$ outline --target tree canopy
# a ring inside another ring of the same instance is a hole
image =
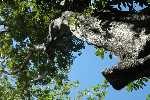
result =
[[[141,21],[143,17],[144,19],[142,26],[137,24],[138,29],[134,28],[136,31],[140,31],[142,27],[146,29],[147,35],[150,27],[146,25],[144,25],[147,20],[147,24],[150,21],[149,16],[150,15],[149,0],[85,0],[22,0],[0,0],[0,27],[3,28],[0,32],[0,66],[1,78],[0,83],[2,83],[1,88],[0,94],[2,99],[26,99],[37,98],[41,99],[45,98],[49,100],[58,99],[69,98],[68,96],[70,88],[74,87],[74,83],[67,83],[68,81],[67,74],[74,59],[73,53],[77,51],[80,55],[80,50],[84,48],[84,41],[83,41],[72,34],[69,27],[65,25],[59,25],[62,27],[55,27],[55,24],[62,24],[58,18],[62,17],[63,12],[68,11],[74,12],[73,14],[69,19],[68,23],[76,27],[79,25],[78,20],[78,16],[83,16],[88,19],[89,16],[94,18],[103,19],[102,21],[104,21],[103,30],[107,30],[104,28],[110,25],[110,21],[137,23]],[[100,85],[94,88],[94,92],[96,96],[101,97],[105,96],[105,91],[107,84],[105,83],[104,85]],[[134,7],[135,3],[138,7],[146,8],[139,11]],[[103,56],[103,49],[99,49],[99,53],[98,51],[97,54]],[[129,9],[126,11],[122,11],[124,6]],[[14,79],[15,83],[10,82],[9,78]],[[47,88],[48,83],[53,88]],[[82,93],[82,95],[78,96],[86,95],[87,91]],[[98,30],[91,30],[96,33]],[[56,96],[57,94],[57,98],[53,98]],[[41,86],[44,85],[45,87]]]

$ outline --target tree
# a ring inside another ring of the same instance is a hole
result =
[[[63,81],[67,81],[67,77],[66,75],[68,71],[70,66],[72,63],[74,58],[72,53],[74,52],[78,52],[80,49],[84,47],[83,42],[75,37],[68,33],[67,34],[63,36],[63,40],[61,39],[57,39],[57,42],[52,43],[51,46],[52,49],[45,50],[46,41],[47,39],[46,38],[48,34],[48,28],[49,24],[51,21],[59,16],[61,11],[60,12],[61,6],[59,9],[59,3],[61,2],[56,3],[55,0],[51,1],[47,1],[43,0],[43,1],[36,0],[26,1],[13,0],[11,1],[7,0],[5,1],[1,1],[0,4],[0,15],[3,20],[2,25],[4,25],[5,30],[1,32],[0,37],[0,48],[1,58],[3,61],[1,64],[2,71],[1,69],[2,74],[5,74],[2,72],[7,72],[9,74],[14,76],[17,82],[16,86],[19,92],[22,99],[26,98],[31,97],[31,92],[30,87],[36,84],[47,84],[51,82],[51,80],[56,80],[57,84],[61,85]],[[70,38],[66,39],[66,36]],[[60,44],[66,44],[64,45],[60,46],[62,45]],[[52,56],[48,56],[48,54],[50,55]]]
[[[54,0],[50,1],[40,0],[23,1],[15,0],[10,1],[8,0],[4,1],[0,1],[0,7],[1,25],[4,29],[0,33],[0,52],[1,56],[0,61],[1,59],[0,68],[1,74],[2,76],[0,82],[2,82],[1,91],[1,99],[33,99],[34,97],[39,98],[44,98],[53,99],[57,95],[59,95],[55,98],[61,98],[66,97],[72,86],[71,86],[63,82],[68,81],[67,77],[67,73],[74,59],[73,52],[80,52],[80,49],[84,48],[84,42],[78,39],[69,32],[65,34],[53,32],[52,37],[53,41],[49,41],[48,34],[48,29],[49,23],[60,16],[63,9],[60,5],[61,0],[57,2]],[[41,88],[37,87],[41,85],[47,86],[54,81],[52,87],[54,87],[53,90]],[[10,82],[9,77],[10,77],[16,81],[15,83]],[[65,89],[67,85],[67,89],[65,93],[64,89]],[[57,94],[58,91],[61,94]],[[61,93],[63,90],[63,94]],[[54,31],[56,30],[51,30]]]
[[[68,26],[71,28],[67,31],[70,31],[77,37],[83,40],[85,40],[97,46],[98,47],[102,47],[113,52],[114,54],[119,56],[121,61],[118,65],[116,65],[111,69],[106,70],[102,73],[105,77],[115,89],[120,89],[127,85],[135,80],[145,77],[149,77],[150,76],[149,61],[150,57],[149,56],[149,38],[150,40],[149,33],[149,11],[148,13],[149,8],[150,7],[148,7],[143,10],[139,12],[135,11],[135,9],[129,7],[129,11],[121,11],[117,10],[112,7],[113,2],[110,3],[110,2],[103,6],[106,6],[101,10],[98,8],[96,11],[91,8],[91,12],[95,17],[89,15],[88,15],[86,11],[84,16],[84,12],[83,14],[76,14],[72,12],[67,12],[63,13],[61,17],[57,19],[61,20],[62,24],[58,24],[55,26],[59,27],[63,25]],[[139,6],[143,6],[144,5],[148,6],[148,2],[139,2]],[[120,2],[124,4],[124,6],[129,4],[134,5],[129,1],[125,1],[127,2]],[[74,21],[70,24],[68,24],[71,20],[69,16],[73,17]],[[118,4],[118,8],[121,9],[121,4]],[[67,25],[63,22],[67,22],[68,21]],[[97,16],[99,17],[97,19],[96,16]],[[64,17],[65,15],[65,19],[63,19]],[[57,29],[60,30],[62,29]]]
[[[83,43],[82,38],[98,47],[102,47],[113,52],[118,55],[121,59],[121,63],[119,63],[117,67],[104,71],[103,74],[110,83],[117,89],[121,89],[129,83],[136,79],[143,77],[148,77],[150,73],[150,68],[144,65],[149,64],[149,40],[149,26],[145,23],[149,23],[149,6],[148,1],[142,0],[138,0],[134,3],[139,3],[139,6],[148,6],[147,8],[139,12],[135,11],[132,0],[124,0],[126,1],[114,0],[109,1],[101,0],[94,0],[93,4],[90,0],[26,0],[22,1],[18,0],[2,0],[0,3],[0,24],[4,26],[4,30],[0,32],[0,38],[1,70],[2,75],[13,75],[13,76],[17,82],[16,82],[19,98],[23,99],[32,97],[32,93],[34,92],[31,87],[38,84],[46,85],[54,80],[58,86],[63,85],[63,81],[67,81],[67,73],[72,63],[74,58],[72,54],[74,52],[79,52],[84,46],[84,41]],[[129,11],[125,12],[120,11],[122,8],[122,4],[129,7]],[[35,91],[40,92],[49,96],[49,91],[40,89]],[[117,36],[121,31],[125,32],[122,37]],[[129,48],[132,43],[127,43],[134,39],[133,47]],[[123,77],[125,73],[129,73],[130,77]],[[11,90],[12,86],[8,86],[11,88],[6,88],[6,90]],[[111,5],[117,5],[118,9],[115,8]],[[127,36],[128,34],[130,38],[121,39]],[[140,72],[142,67],[142,73],[134,74]],[[116,45],[120,42],[124,44]],[[142,29],[146,29],[143,33]],[[117,39],[111,42],[115,38]],[[127,39],[129,41],[123,41]],[[118,29],[125,28],[122,30]]]

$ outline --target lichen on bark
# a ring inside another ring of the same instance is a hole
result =
[[[59,27],[57,28],[60,34],[61,32],[61,27],[64,26],[70,27],[65,29],[68,29],[62,31],[70,32],[75,36],[80,39],[94,45],[98,47],[102,47],[112,52],[120,58],[120,62],[116,65],[109,69],[104,70],[102,73],[105,77],[115,89],[120,89],[127,85],[129,83],[137,79],[144,77],[149,77],[150,75],[150,66],[149,68],[150,60],[150,38],[149,25],[144,25],[150,22],[149,16],[143,18],[142,15],[138,14],[131,16],[131,14],[122,14],[119,16],[113,16],[115,15],[104,11],[104,15],[107,13],[111,15],[110,18],[103,16],[96,17],[80,15],[76,16],[77,21],[77,25],[69,24],[68,23],[70,16],[74,14],[73,12],[67,11],[63,13],[61,17],[55,20],[50,24],[55,23],[55,26],[51,27],[52,28]],[[51,31],[52,30],[51,28],[49,34],[53,34]],[[57,22],[58,19],[62,21]]]

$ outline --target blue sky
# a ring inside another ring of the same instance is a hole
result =
[[[77,59],[75,60],[70,72],[69,75],[70,80],[79,80],[80,84],[79,88],[76,89],[71,92],[71,95],[75,95],[77,92],[95,85],[101,83],[104,79],[104,78],[101,73],[105,68],[110,67],[120,61],[119,60],[116,56],[113,56],[113,59],[111,59],[108,57],[108,53],[106,53],[104,59],[102,59],[96,56],[95,54],[96,50],[93,46],[89,45],[86,44],[86,48],[83,51],[82,55],[77,57]],[[108,94],[105,99],[106,100],[141,100],[146,100],[146,95],[149,94],[150,94],[149,87],[150,89],[150,82],[148,82],[146,87],[137,91],[129,92],[124,88],[124,89],[118,91],[114,89],[111,86],[108,90]],[[147,6],[140,7],[139,4],[135,4],[134,2],[134,6],[135,10],[139,11],[145,8]],[[124,8],[122,4],[122,11],[128,11],[129,9],[128,7]],[[117,9],[117,6],[114,6],[114,8],[116,7]]]
[[[79,88],[75,89],[71,92],[71,95],[76,95],[77,91],[84,90],[82,89],[90,88],[90,87],[100,83],[104,80],[104,78],[101,73],[106,67],[110,67],[115,64],[119,61],[118,57],[114,56],[113,55],[113,59],[111,59],[108,57],[108,53],[106,53],[104,59],[100,59],[102,58],[96,56],[95,53],[96,49],[93,46],[89,45],[86,44],[86,48],[83,51],[82,55],[77,57],[74,62],[74,63],[69,74],[69,79],[72,80],[79,80],[80,84]],[[108,94],[105,99],[106,100],[121,100],[119,99],[126,100],[145,100],[147,94],[150,94],[149,87],[150,89],[150,85],[143,88],[145,89],[137,90],[139,91],[128,92],[124,89],[118,91],[116,90],[111,87],[108,90]],[[149,83],[147,84],[149,85]]]
[[[113,56],[113,59],[111,59],[108,57],[108,53],[106,53],[106,56],[102,59],[98,57],[95,56],[95,52],[96,50],[93,46],[89,45],[86,45],[86,47],[83,51],[82,55],[77,57],[75,60],[73,65],[69,74],[69,79],[72,80],[79,80],[80,84],[79,88],[75,89],[71,92],[71,95],[75,95],[77,92],[78,91],[82,90],[86,88],[90,88],[90,87],[100,83],[104,80],[104,78],[101,73],[106,67],[110,67],[118,62],[120,60],[115,56]],[[108,95],[107,95],[105,100],[139,100],[145,100],[147,94],[150,94],[149,88],[150,88],[149,84],[148,82],[148,86],[144,87],[145,88],[137,91],[134,91],[130,93],[128,92],[124,89],[118,91],[114,89],[111,86],[108,90]],[[138,7],[140,6],[136,6],[134,7],[138,10],[144,9],[140,7]],[[0,30],[4,30],[2,26],[0,26]],[[126,10],[129,8],[125,8],[122,10]]]
[[[84,89],[89,88],[96,85],[96,84],[100,84],[104,79],[104,78],[101,73],[105,68],[110,67],[115,64],[119,61],[118,57],[114,56],[113,55],[113,59],[110,59],[108,56],[109,53],[107,52],[105,55],[104,59],[100,59],[102,58],[96,56],[95,53],[96,49],[91,45],[87,45],[87,43],[85,49],[82,50],[82,55],[77,57],[75,60],[73,65],[72,65],[70,73],[68,75],[70,80],[77,80],[81,83],[80,84],[79,88],[73,89],[73,91],[71,93],[72,96],[76,95],[78,91],[80,91]],[[150,94],[149,88],[150,88],[149,84],[148,82],[148,86],[144,87],[145,88],[137,91],[129,92],[128,92],[124,89],[123,89],[119,91],[116,90],[111,87],[108,90],[108,94],[105,99],[106,100],[121,100],[119,99],[126,100],[145,100],[147,94]]]

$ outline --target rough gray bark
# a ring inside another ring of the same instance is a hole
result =
[[[114,66],[110,69],[106,69],[106,70],[102,72],[105,77],[115,89],[119,90],[125,86],[129,83],[137,79],[144,77],[149,77],[150,75],[150,34],[149,30],[150,28],[148,24],[150,21],[150,16],[146,16],[142,14],[123,14],[119,15],[108,12],[101,13],[99,17],[98,18],[94,17],[79,15],[81,16],[76,16],[77,21],[75,25],[70,25],[68,21],[70,17],[70,16],[74,14],[75,13],[67,11],[63,13],[61,17],[53,21],[50,25],[50,31],[49,36],[56,33],[51,31],[52,29],[56,29],[61,33],[66,34],[65,31],[68,32],[72,32],[73,35],[81,39],[99,47],[102,47],[112,52],[119,57],[120,57],[120,62],[116,65]],[[65,28],[68,30],[61,29],[62,26],[68,27],[70,28]]]

